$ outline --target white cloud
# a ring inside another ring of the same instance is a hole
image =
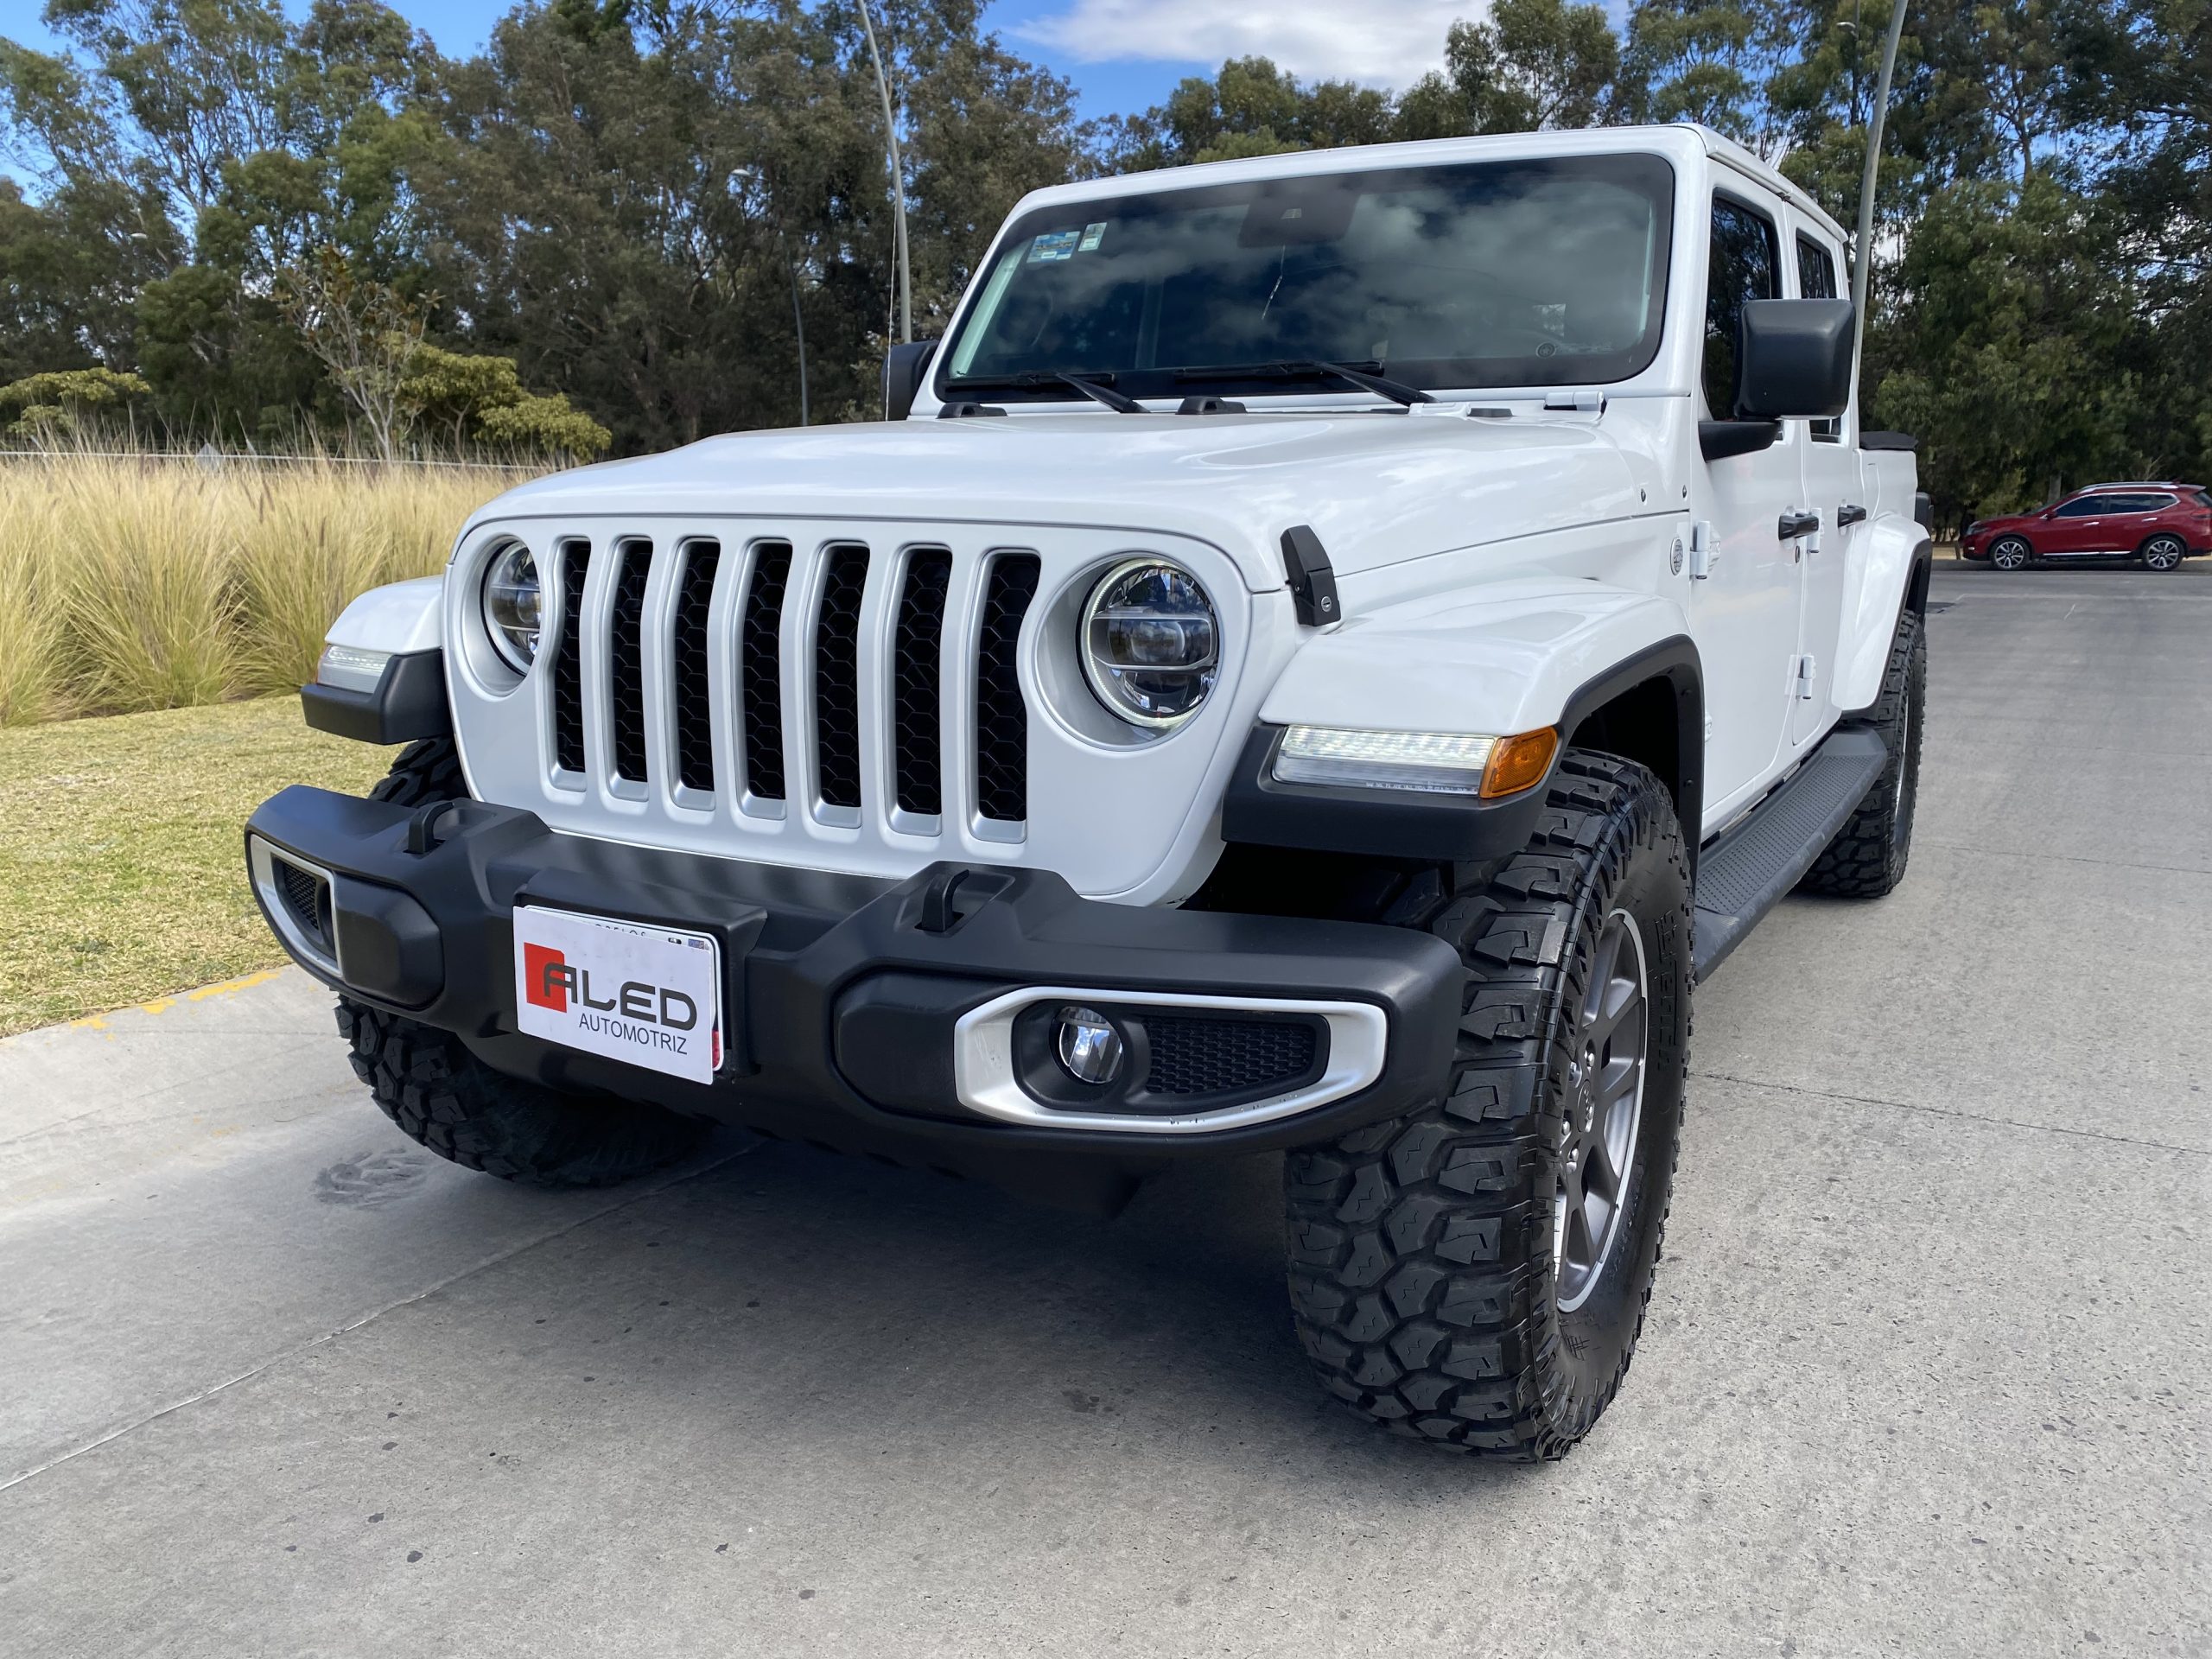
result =
[[[1452,21],[1486,14],[1484,0],[1077,0],[1066,11],[1014,26],[1008,32],[1084,62],[1149,60],[1219,62],[1229,57],[1262,54],[1303,79],[1346,79],[1402,89],[1440,63],[1445,37]]]

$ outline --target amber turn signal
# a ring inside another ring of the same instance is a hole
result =
[[[1557,729],[1549,728],[1497,740],[1491,751],[1479,790],[1481,798],[1497,798],[1517,793],[1540,783],[1546,775],[1558,745]]]

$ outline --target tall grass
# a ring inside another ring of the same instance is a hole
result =
[[[440,570],[455,531],[472,510],[515,481],[516,474],[488,468],[362,467],[317,457],[270,467],[230,464],[213,470],[168,458],[123,459],[66,452],[0,461],[0,725],[196,704],[289,689],[312,677],[326,629],[346,601],[366,588]]]

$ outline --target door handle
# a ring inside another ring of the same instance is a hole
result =
[[[1844,528],[1866,520],[1869,516],[1868,510],[1865,506],[1853,504],[1844,504],[1838,508],[1836,522],[1839,528]]]
[[[1781,515],[1778,521],[1778,537],[1783,540],[1791,540],[1816,532],[1820,527],[1821,520],[1817,512],[1792,511]]]

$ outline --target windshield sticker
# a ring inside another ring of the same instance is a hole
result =
[[[1033,264],[1067,261],[1073,257],[1081,232],[1071,230],[1039,234],[1035,237],[1028,255],[1028,263]]]
[[[1107,227],[1107,222],[1101,221],[1090,224],[1084,228],[1078,247],[1079,251],[1093,251],[1100,245]]]

